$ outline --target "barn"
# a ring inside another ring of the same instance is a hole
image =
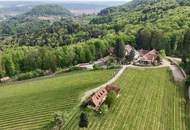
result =
[[[110,91],[114,91],[117,95],[119,94],[120,90],[119,86],[112,84],[108,85],[107,86],[100,89],[91,96],[90,99],[91,104],[96,110],[103,104],[106,99],[107,95]]]

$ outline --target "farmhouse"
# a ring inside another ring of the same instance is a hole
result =
[[[137,61],[136,62],[136,63],[143,64],[153,64],[157,57],[158,57],[157,53],[158,52],[154,49],[150,51],[145,50],[141,49],[140,51],[139,49],[139,57]]]
[[[106,99],[107,95],[110,91],[114,91],[117,95],[119,94],[120,90],[119,86],[111,84],[109,85],[105,86],[107,87],[102,88],[96,92],[91,96],[90,101],[93,106],[94,107],[96,108],[94,109],[98,109],[103,103]]]

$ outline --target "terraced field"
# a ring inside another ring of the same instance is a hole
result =
[[[73,113],[76,106],[80,103],[80,99],[81,95],[88,89],[93,88],[102,84],[111,78],[113,70],[107,70],[103,71],[79,72],[65,74],[52,78],[42,80],[30,81],[19,82],[12,85],[1,86],[0,89],[0,130],[23,130],[38,129],[42,127],[49,122],[52,117],[52,113],[56,111],[65,111],[69,114]]]
[[[171,73],[168,69],[164,68],[165,69],[152,69],[142,70],[128,69],[116,83],[121,86],[121,92],[120,96],[117,100],[113,106],[106,115],[99,117],[92,113],[89,114],[89,126],[88,130],[190,130],[190,123],[189,106],[187,106],[185,101],[183,87],[175,85],[172,80]],[[72,120],[68,123],[64,129],[69,130],[76,130],[80,128],[78,128],[79,114],[75,114]]]

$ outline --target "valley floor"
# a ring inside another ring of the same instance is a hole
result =
[[[103,116],[97,116],[93,113],[89,113],[89,125],[88,130],[148,130],[190,130],[190,120],[189,107],[186,102],[184,95],[184,91],[183,87],[176,85],[173,80],[172,76],[172,72],[168,68],[146,69],[135,69],[129,68],[124,73],[116,83],[121,86],[121,93],[119,97],[115,103],[111,108],[107,114]],[[75,130],[79,129],[78,125],[79,121],[79,113],[77,113],[67,125],[64,129],[69,130]]]

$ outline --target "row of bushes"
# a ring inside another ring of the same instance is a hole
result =
[[[37,70],[24,73],[19,74],[16,76],[17,80],[24,80],[33,78],[42,76],[46,75],[45,72],[41,71],[43,70],[38,69]]]

